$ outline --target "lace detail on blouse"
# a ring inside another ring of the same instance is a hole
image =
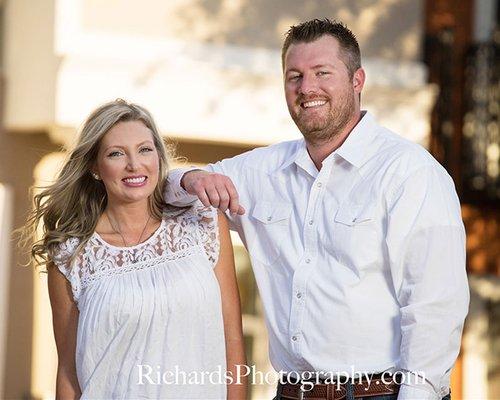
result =
[[[75,238],[70,238],[61,244],[58,251],[53,260],[56,265],[71,283],[74,299],[77,301],[83,289],[102,277],[150,268],[163,263],[173,261],[199,253],[205,254],[212,268],[217,263],[220,246],[218,233],[217,210],[197,202],[190,208],[174,216],[165,212],[159,228],[146,241],[135,246],[127,247],[119,247],[108,244],[96,232],[92,235],[79,255],[75,257],[72,263],[68,265],[72,255],[78,246],[79,240]]]

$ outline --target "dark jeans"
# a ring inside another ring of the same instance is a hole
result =
[[[355,400],[397,400],[398,394],[393,394],[395,395],[385,395],[366,397],[362,398],[358,398]],[[348,386],[347,393],[345,400],[354,400],[352,388],[352,384],[350,383],[345,384]],[[451,393],[442,398],[442,400],[451,400]],[[282,400],[278,392],[277,394],[273,400]]]

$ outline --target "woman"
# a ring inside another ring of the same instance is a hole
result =
[[[226,378],[236,372],[236,365],[245,363],[242,334],[240,307],[231,243],[225,218],[218,216],[216,211],[198,203],[187,209],[167,209],[162,198],[162,185],[167,165],[167,155],[163,141],[149,112],[137,105],[118,100],[102,106],[92,113],[83,126],[77,145],[71,153],[55,183],[35,197],[35,209],[29,221],[32,230],[42,222],[43,238],[32,246],[32,254],[39,264],[46,264],[56,343],[58,353],[57,398],[190,398],[245,398],[245,384],[226,384]]]

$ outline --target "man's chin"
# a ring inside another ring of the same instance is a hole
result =
[[[321,124],[315,123],[317,124],[297,124],[297,126],[305,138],[306,137],[315,137],[322,134],[321,133],[327,128],[327,124]]]

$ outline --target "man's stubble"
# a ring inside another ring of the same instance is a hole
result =
[[[334,104],[331,99],[328,99],[331,108],[326,116],[316,116],[312,117],[299,113],[291,112],[291,117],[303,135],[306,141],[311,144],[316,145],[327,142],[342,133],[344,129],[352,119],[355,112],[355,93],[351,90],[346,90],[338,96]],[[298,105],[303,100],[298,98]]]

